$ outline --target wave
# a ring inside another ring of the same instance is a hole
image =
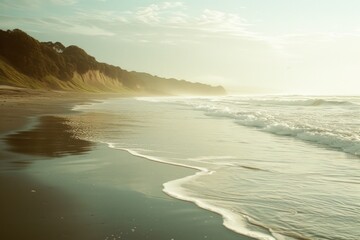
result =
[[[356,156],[360,156],[360,140],[351,139],[353,138],[350,134],[346,134],[350,136],[342,136],[339,134],[335,133],[330,130],[326,130],[317,128],[311,128],[304,126],[292,126],[285,123],[275,123],[273,124],[269,124],[262,128],[262,130],[271,133],[278,135],[295,137],[302,140],[319,144],[325,146],[333,148]],[[237,122],[241,124],[241,120]],[[256,122],[255,126],[259,125]]]
[[[189,105],[191,101],[196,100],[202,100],[206,99],[208,102],[229,104],[244,105],[249,105],[253,104],[258,105],[269,105],[292,106],[314,106],[312,107],[321,106],[359,106],[359,97],[347,98],[347,100],[341,100],[335,97],[324,99],[326,98],[316,98],[290,99],[286,97],[278,98],[275,97],[271,98],[262,97],[258,98],[247,97],[231,96],[224,97],[138,97],[134,99],[141,101],[158,103],[161,102],[166,102],[175,103],[182,105]]]
[[[194,175],[190,176],[184,178],[171,181],[163,184],[164,188],[163,191],[169,195],[180,200],[192,202],[201,208],[220,214],[223,218],[223,225],[229,229],[237,233],[250,237],[261,240],[274,240],[281,239],[275,237],[272,230],[261,225],[256,225],[269,233],[266,233],[249,230],[246,226],[250,224],[253,224],[249,216],[239,214],[232,211],[228,209],[222,208],[209,203],[205,200],[197,197],[190,196],[182,186],[185,183],[207,174],[203,172],[199,172]]]
[[[277,115],[278,109],[273,115],[267,111],[263,111],[254,105],[258,104],[275,105],[308,106],[319,106],[323,105],[334,106],[360,106],[356,103],[360,100],[355,100],[355,102],[343,100],[338,100],[338,98],[320,99],[315,98],[311,99],[300,99],[296,100],[280,99],[262,99],[242,98],[231,96],[229,97],[211,98],[206,101],[203,99],[167,99],[155,98],[159,102],[170,102],[179,105],[183,105],[190,106],[197,110],[204,111],[208,116],[223,117],[234,119],[240,125],[257,128],[262,131],[278,135],[293,137],[301,140],[318,144],[327,147],[342,151],[356,156],[360,156],[360,137],[358,132],[350,129],[337,129],[332,125],[327,128],[323,127],[324,123],[322,118],[317,126],[313,124],[311,119],[301,122],[301,117],[296,112],[292,119],[283,119]],[[354,116],[346,116],[356,118],[355,114]]]
[[[193,169],[197,171],[194,175],[187,176],[183,178],[170,181],[163,184],[163,192],[172,197],[181,200],[194,203],[199,207],[221,215],[223,218],[223,225],[230,230],[243,235],[260,240],[282,240],[284,236],[275,232],[271,229],[264,226],[255,221],[249,216],[237,213],[228,209],[216,206],[199,197],[192,196],[183,186],[183,184],[190,182],[200,177],[214,174],[215,172],[205,168],[167,161],[162,159],[161,158],[143,154],[136,150],[127,148],[118,147],[113,143],[105,143],[111,148],[128,152],[129,154],[149,160],[166,164]],[[248,225],[255,226],[263,230],[261,231],[255,231],[247,228]]]
[[[258,104],[280,105],[297,106],[314,106],[312,107],[321,106],[356,106],[357,104],[350,101],[330,100],[322,99],[318,99],[314,98],[316,99],[296,100],[254,100],[251,102]]]
[[[301,140],[318,144],[345,152],[356,156],[360,156],[360,138],[355,132],[348,130],[348,131],[324,128],[310,125],[305,123],[301,124],[298,122],[294,122],[283,120],[268,114],[255,111],[233,111],[227,107],[220,109],[217,107],[206,105],[200,105],[195,108],[206,112],[208,116],[224,117],[234,119],[237,124],[245,126],[258,128],[259,130],[277,135],[294,137]]]

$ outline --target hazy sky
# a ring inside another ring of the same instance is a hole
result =
[[[0,28],[5,29],[19,28],[42,41],[60,41],[67,45],[78,45],[101,61],[116,65],[128,70],[142,71],[161,76],[197,81],[225,86],[230,92],[241,90],[257,90],[272,89],[283,93],[324,94],[360,94],[360,0],[194,0],[174,1],[130,0],[0,0]]]

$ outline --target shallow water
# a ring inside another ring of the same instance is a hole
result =
[[[260,239],[360,239],[360,131],[360,97],[331,97],[269,96],[247,97],[229,96],[217,98],[147,98],[108,100],[104,102],[75,107],[85,113],[78,119],[73,119],[73,124],[86,124],[90,115],[111,115],[93,126],[95,133],[90,136],[78,132],[81,137],[94,141],[108,143],[111,147],[126,150],[135,155],[142,156],[154,161],[159,161],[192,167],[199,170],[198,174],[164,184],[164,191],[177,198],[194,202],[201,207],[222,214],[224,218],[224,225],[237,232]]]
[[[88,141],[82,140],[75,137],[71,130],[70,125],[66,124],[66,119],[64,118],[53,116],[41,116],[39,119],[39,123],[33,129],[24,130],[11,134],[7,135],[4,139],[9,151],[23,154],[47,157],[59,157],[69,155],[78,155],[83,154],[91,150],[93,143]]]

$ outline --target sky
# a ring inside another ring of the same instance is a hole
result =
[[[124,69],[145,72],[164,77],[171,77],[216,85],[222,85],[231,93],[272,93],[295,94],[360,94],[360,1],[356,0],[187,0],[180,1],[125,0],[0,0],[0,28],[4,30],[18,28],[41,41],[61,41],[65,46],[76,45],[82,48],[99,61],[119,66]]]

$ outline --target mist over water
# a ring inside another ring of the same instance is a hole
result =
[[[294,96],[292,97],[260,97],[256,98],[230,97],[214,99],[209,104],[204,101],[185,102],[197,109],[205,111],[207,115],[227,117],[235,120],[238,124],[246,126],[255,127],[263,131],[279,135],[289,136],[335,148],[348,153],[359,156],[360,152],[360,97],[333,97],[319,98]]]
[[[111,100],[77,108],[87,114],[110,114],[114,117],[104,118],[101,124],[95,127],[95,133],[91,136],[79,136],[95,141],[109,143],[111,147],[128,150],[130,153],[156,161],[166,162],[197,169],[198,174],[164,184],[164,191],[177,198],[194,202],[201,207],[221,214],[224,218],[224,225],[234,231],[259,239],[336,239],[356,240],[360,237],[360,97],[262,96],[252,97],[228,96],[213,98],[144,98]]]

